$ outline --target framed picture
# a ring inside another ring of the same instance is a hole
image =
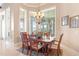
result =
[[[71,17],[70,20],[70,28],[79,28],[79,15],[73,17]]]
[[[63,16],[61,19],[61,25],[63,26],[67,26],[69,23],[69,16],[67,15],[68,16]]]

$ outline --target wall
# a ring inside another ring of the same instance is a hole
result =
[[[61,30],[60,31],[64,33],[63,39],[62,42],[63,46],[65,46],[70,49],[70,52],[72,50],[76,52],[77,53],[72,53],[72,51],[70,55],[79,55],[79,28],[69,28],[69,26],[61,26]],[[78,9],[79,4],[75,3],[77,4],[73,3],[74,4],[69,3],[71,4],[66,3],[64,4],[60,4],[59,8],[60,12],[60,15],[59,20],[61,20],[61,17],[64,16],[69,15],[71,17],[77,15],[79,15],[79,7]],[[68,56],[68,53],[67,54]]]

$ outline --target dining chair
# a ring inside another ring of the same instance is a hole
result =
[[[42,47],[39,41],[36,41],[39,39],[35,40],[31,40],[31,44],[30,47],[31,45],[30,56],[34,50],[35,51],[37,52],[37,57],[39,53],[39,52]]]
[[[37,34],[37,38],[40,39],[42,38],[42,32],[38,32]]]
[[[48,33],[47,31],[45,34],[44,32],[44,37],[45,35],[48,39],[50,35],[49,31]]]
[[[33,31],[32,34],[33,37],[35,35]]]
[[[28,55],[28,51],[30,46],[29,36],[27,32],[21,32],[22,44],[22,54],[24,50],[24,48],[27,48],[27,53]]]
[[[60,55],[62,51],[61,50],[60,45],[62,40],[63,34],[61,34],[58,42],[56,39],[55,41],[50,43],[48,46],[48,54],[52,53],[50,52],[53,51],[51,52],[58,56]]]

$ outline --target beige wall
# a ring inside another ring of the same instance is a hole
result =
[[[68,47],[70,49],[76,51],[74,52],[79,52],[79,28],[69,28],[69,26],[61,26],[61,32],[65,33],[64,34],[62,42],[63,45]],[[60,4],[59,8],[60,12],[60,15],[59,20],[61,20],[61,17],[64,16],[69,15],[71,17],[77,15],[79,15],[79,4],[75,3],[77,4],[72,3],[74,4],[69,3],[71,4]],[[75,55],[79,55],[79,53],[77,54]],[[74,56],[74,53],[70,53],[73,54]]]

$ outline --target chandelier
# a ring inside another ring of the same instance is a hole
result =
[[[37,24],[38,22],[39,24],[44,16],[44,13],[39,11],[35,12],[34,11],[34,16],[36,20]]]
[[[37,20],[41,20],[44,15],[45,14],[39,11],[37,12],[35,12],[34,16]]]

